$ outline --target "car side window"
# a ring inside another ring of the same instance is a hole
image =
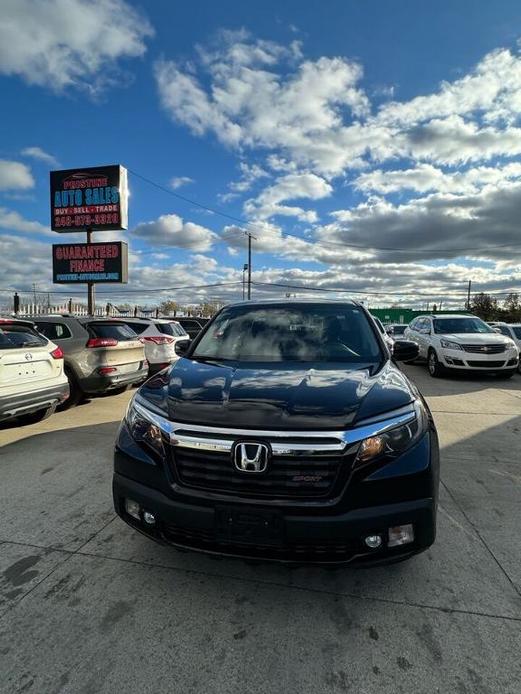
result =
[[[65,339],[72,337],[72,334],[68,326],[62,323],[37,323],[37,330],[51,341]]]
[[[506,336],[509,337],[511,337],[510,330],[505,326],[498,326],[501,333]]]

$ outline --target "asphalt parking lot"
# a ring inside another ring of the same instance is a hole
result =
[[[442,477],[437,542],[429,551],[405,563],[385,568],[338,570],[252,565],[236,560],[219,560],[158,546],[131,530],[113,514],[111,498],[112,450],[115,433],[131,393],[97,399],[32,427],[0,427],[0,691],[8,693],[197,692],[277,693],[330,692],[380,693],[517,694],[521,691],[521,376],[505,381],[490,378],[431,380],[424,367],[405,367],[429,401],[438,426],[442,448]]]

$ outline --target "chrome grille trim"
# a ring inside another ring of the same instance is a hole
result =
[[[145,418],[158,426],[169,439],[174,448],[184,448],[225,453],[231,452],[234,442],[239,439],[262,440],[269,440],[274,456],[293,455],[307,455],[333,453],[343,453],[348,446],[414,420],[416,416],[414,403],[395,411],[394,415],[377,421],[373,419],[347,430],[321,431],[295,431],[228,428],[181,423],[171,421],[156,413],[134,400],[131,406]],[[332,438],[335,442],[331,443]]]
[[[461,344],[464,351],[469,353],[484,354],[486,355],[491,354],[499,354],[505,352],[508,346],[507,344],[503,343],[496,343],[492,344]]]

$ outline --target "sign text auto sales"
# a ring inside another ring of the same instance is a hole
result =
[[[83,231],[87,228],[102,230],[126,229],[128,224],[128,205],[127,170],[119,165],[111,165],[101,167],[55,171],[50,172],[51,212],[51,228],[57,232],[76,231]]]
[[[126,243],[120,242],[107,243],[53,244],[53,283],[112,282],[123,283],[128,282],[128,247]]]

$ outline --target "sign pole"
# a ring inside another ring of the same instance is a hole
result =
[[[88,315],[93,316],[95,315],[95,282],[87,282],[88,300]],[[86,230],[87,239],[87,243],[89,246],[92,242],[92,228],[88,226]]]

